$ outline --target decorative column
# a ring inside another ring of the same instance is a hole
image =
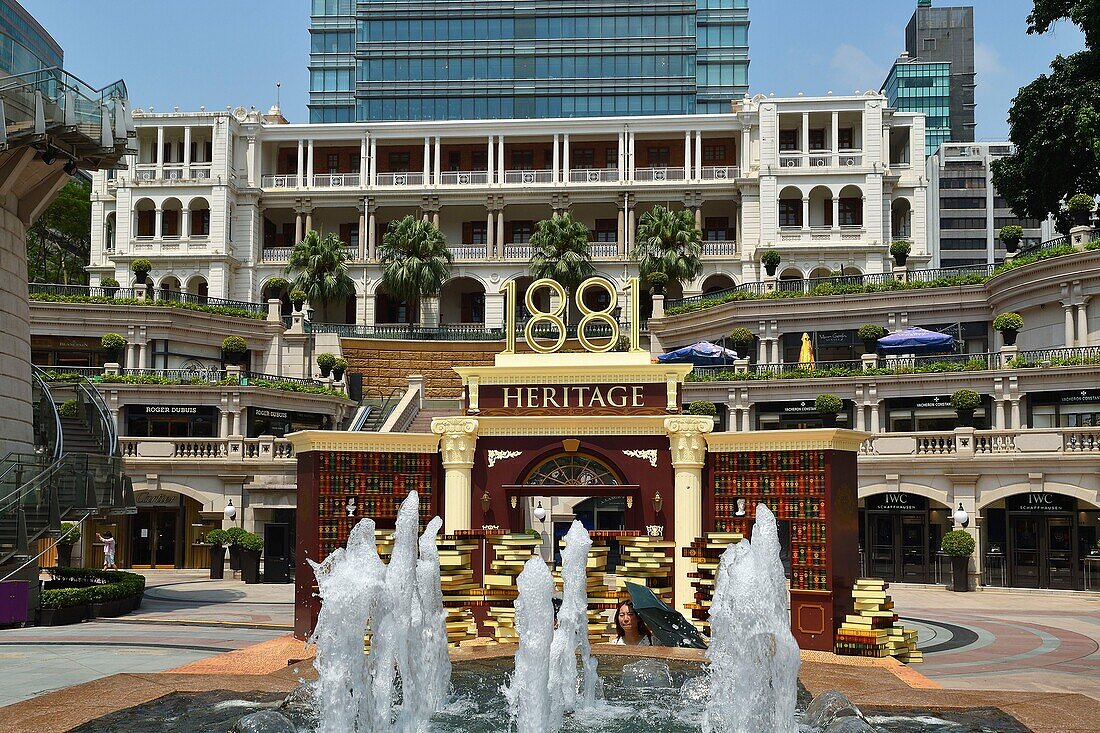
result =
[[[190,238],[191,232],[191,212],[189,208],[182,208],[180,214],[180,226],[179,231],[181,239],[186,240]]]
[[[305,228],[307,233],[310,231],[314,231],[312,216],[312,208],[305,210]]]
[[[303,230],[303,215],[301,209],[295,211],[295,243],[302,241],[304,235]]]
[[[422,166],[423,185],[428,185],[430,180],[430,163],[431,155],[430,138],[426,136],[424,139],[423,147]]]
[[[158,206],[155,210],[155,224],[154,239],[160,240],[163,235],[163,209]]]
[[[617,216],[617,246],[620,256],[625,256],[626,252],[626,196],[621,196],[619,202]]]
[[[801,125],[800,136],[801,141],[800,145],[800,149],[803,156],[807,156],[809,151],[809,112],[803,112]]]
[[[358,216],[358,257],[360,261],[364,261],[367,257],[366,204],[365,200],[361,199],[357,202]]]
[[[433,184],[438,186],[441,182],[441,142],[439,136],[434,137],[434,165]]]
[[[369,147],[370,151],[369,155],[370,159],[369,166],[369,184],[372,188],[376,185],[377,173],[377,148],[376,139],[371,137]]]
[[[503,206],[497,210],[497,216],[495,232],[496,240],[496,257],[503,257],[504,253],[504,238],[505,230],[504,213]]]
[[[702,513],[703,497],[702,476],[707,447],[705,435],[713,431],[713,419],[701,416],[679,416],[664,419],[665,428],[670,440],[672,466],[674,471],[673,515],[674,519],[673,538],[677,549],[689,547],[694,540],[703,534]],[[685,604],[692,602],[694,598],[690,575],[694,570],[694,565],[680,553],[676,553],[674,560],[674,597],[676,609],[690,619],[690,614]]]
[[[1086,297],[1076,306],[1077,310],[1077,346],[1084,347],[1089,345],[1089,330],[1087,312],[1087,305],[1090,298]]]
[[[700,129],[695,134],[695,144],[694,167],[694,174],[692,177],[696,180],[701,180],[702,176],[702,134]],[[685,177],[691,175],[685,168]]]
[[[486,253],[486,259],[492,258],[495,242],[495,211],[491,205],[487,204],[486,229],[485,239]]]
[[[839,166],[839,111],[833,111],[831,117],[831,135],[830,146],[832,150],[831,163],[833,167]]]
[[[636,228],[634,203],[631,199],[628,203],[627,216],[627,230],[626,234],[627,242],[627,253],[632,252],[635,244]]]
[[[246,138],[247,145],[246,150],[246,164],[248,185],[256,188],[259,184],[257,178],[257,151],[256,138],[253,134]],[[188,149],[185,143],[185,151]]]
[[[832,229],[839,230],[840,226],[839,219],[839,204],[840,200],[838,196],[832,199]]]
[[[636,163],[635,158],[635,136],[633,131],[628,132],[627,177],[627,178],[633,181],[635,174],[635,167]]]
[[[751,153],[751,129],[746,127],[742,130],[741,141],[741,151],[740,160],[741,164],[740,177],[745,177],[750,169],[752,164]]]
[[[495,153],[494,136],[490,135],[488,138],[487,161],[487,184],[493,184],[495,181],[495,171],[496,167],[495,160]]]
[[[360,155],[359,162],[360,164],[358,173],[359,177],[359,186],[363,187],[367,185],[369,173],[369,141],[368,136],[364,136],[360,142]]]
[[[691,143],[692,135],[692,131],[685,131],[684,146],[684,157],[685,179],[691,179],[692,163],[692,147]]]
[[[297,169],[298,187],[300,188],[305,186],[305,180],[304,145],[304,141],[299,138],[297,148]]]
[[[366,200],[367,222],[367,230],[366,234],[368,246],[368,258],[373,262],[376,258],[376,243],[377,235],[376,212],[376,205],[372,199]]]
[[[570,148],[569,133],[564,133],[563,138],[562,163],[562,183],[565,184],[569,183],[570,177]]]
[[[1075,346],[1076,342],[1074,332],[1074,320],[1073,305],[1068,303],[1063,302],[1062,305],[1064,312],[1065,323],[1064,342],[1066,348],[1071,348]],[[158,209],[157,216],[158,223],[160,218],[160,213]],[[158,230],[157,237],[159,238],[160,235]]]
[[[498,182],[502,184],[505,182],[505,145],[504,136],[500,135],[497,139],[497,152]]]
[[[163,180],[164,154],[164,126],[157,126],[157,132],[156,167],[156,176],[158,180]]]
[[[185,178],[191,178],[190,167],[192,163],[190,146],[191,147],[191,126],[184,126],[184,133],[183,158],[184,172],[183,174]]]
[[[810,200],[808,196],[802,199],[802,229],[807,231],[810,227]]]
[[[306,167],[304,183],[305,186],[312,186],[313,183],[312,178],[315,169],[314,152],[314,142],[312,138],[308,140]]]
[[[444,489],[443,512],[445,519],[444,533],[448,534],[471,528],[472,488],[472,469],[478,429],[478,419],[469,417],[433,418],[431,425],[432,432],[442,437],[440,444],[444,469]]]
[[[555,133],[553,136],[552,163],[552,182],[556,184],[561,180],[559,179],[560,171],[559,134]]]

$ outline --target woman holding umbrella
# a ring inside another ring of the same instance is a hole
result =
[[[635,610],[633,601],[623,601],[616,610],[615,623],[618,635],[613,643],[619,645],[644,646],[656,646],[657,643],[644,621]]]

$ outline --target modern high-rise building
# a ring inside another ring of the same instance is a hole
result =
[[[918,0],[917,8],[906,27],[905,51],[894,65],[884,83],[884,89],[891,107],[905,112],[924,112],[928,117],[927,155],[934,153],[942,142],[972,142],[975,138],[975,95],[974,16],[972,7],[932,7],[932,0]]]
[[[1002,262],[1007,253],[999,237],[1000,228],[1010,225],[1020,225],[1024,230],[1021,248],[1037,244],[1043,239],[1040,220],[1017,218],[1005,200],[995,189],[992,181],[991,162],[1013,153],[1013,145],[1007,142],[971,143],[945,143],[927,159],[928,207],[930,242],[933,267],[953,267]]]
[[[748,90],[748,0],[664,0],[627,4],[611,0],[587,0],[564,3],[545,0],[502,0],[498,2],[470,2],[466,0],[311,0],[310,122],[549,118],[729,112],[731,99],[742,97]]]

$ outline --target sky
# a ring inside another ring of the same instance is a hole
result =
[[[20,0],[65,49],[65,68],[96,88],[124,78],[134,107],[187,111],[253,105],[264,110],[276,101],[276,82],[280,82],[282,112],[292,122],[307,121],[309,0]],[[879,88],[904,44],[904,28],[916,5],[915,0],[750,0],[750,85],[752,94],[842,94]],[[1076,27],[1064,22],[1045,36],[1028,36],[1025,22],[1032,5],[1031,0],[971,0],[975,8],[978,140],[1007,139],[1007,110],[1018,88],[1048,70],[1050,59],[1083,49],[1083,37]]]

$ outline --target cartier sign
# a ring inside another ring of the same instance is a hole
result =
[[[573,414],[606,415],[620,414],[627,415],[665,414],[667,402],[666,385],[662,383],[639,384],[511,385],[481,385],[479,392],[479,406],[481,415],[550,415]]]

